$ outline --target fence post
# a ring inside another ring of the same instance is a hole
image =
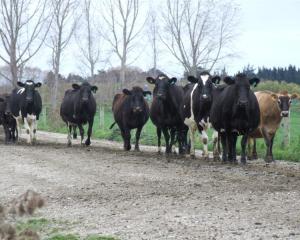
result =
[[[45,106],[42,111],[43,111],[43,122],[44,126],[47,126],[47,110]]]
[[[105,107],[101,106],[99,108],[99,127],[102,128],[104,127],[104,108]]]
[[[281,126],[283,130],[283,137],[282,142],[281,144],[283,148],[285,148],[289,145],[290,139],[290,113],[288,117],[283,117],[281,122]]]

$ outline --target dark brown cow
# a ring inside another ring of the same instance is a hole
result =
[[[261,115],[260,116],[260,124],[258,128],[254,132],[249,135],[250,138],[248,142],[248,151],[249,157],[253,159],[257,159],[256,144],[256,138],[264,138],[267,147],[267,151],[265,161],[268,162],[274,161],[272,151],[273,143],[275,136],[277,130],[283,117],[288,117],[291,100],[296,98],[299,96],[296,94],[289,94],[286,91],[278,93],[277,94],[269,91],[260,91],[255,93],[256,97],[258,101]],[[253,146],[252,157],[251,154],[251,145],[252,139],[254,143]]]
[[[115,121],[110,128],[111,128],[117,123],[121,131],[122,136],[124,143],[124,150],[128,151],[131,149],[130,138],[131,140],[130,130],[137,128],[136,135],[135,150],[139,152],[139,142],[141,131],[143,127],[149,118],[149,108],[148,104],[144,98],[148,94],[152,93],[148,91],[144,91],[139,87],[133,87],[132,90],[124,89],[122,94],[116,94],[113,101],[112,111],[113,111]]]

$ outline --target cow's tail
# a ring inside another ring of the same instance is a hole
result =
[[[109,129],[112,129],[116,123],[115,121],[113,124],[112,123]]]

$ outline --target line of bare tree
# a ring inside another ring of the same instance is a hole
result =
[[[150,49],[150,56],[153,70],[159,67],[161,56],[169,56],[160,49],[167,50],[172,58],[177,61],[184,70],[190,74],[196,75],[199,68],[211,70],[217,63],[225,58],[231,57],[234,53],[230,48],[235,36],[237,19],[236,12],[237,8],[233,0],[166,0],[159,5],[155,5],[150,1],[146,5],[146,0],[109,0],[105,1],[91,0],[0,0],[0,60],[9,67],[9,72],[0,72],[1,77],[6,79],[15,87],[18,80],[22,80],[24,67],[34,61],[34,57],[40,52],[44,53],[51,52],[47,57],[50,61],[55,80],[52,89],[52,108],[57,109],[57,91],[59,84],[62,60],[67,52],[68,47],[72,50],[78,49],[76,59],[79,65],[87,71],[89,78],[93,79],[96,69],[100,67],[102,61],[109,59],[112,66],[120,65],[120,79],[121,86],[126,82],[126,70],[139,56],[149,54],[145,49]],[[73,37],[77,47],[73,45]]]

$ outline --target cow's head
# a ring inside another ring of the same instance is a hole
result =
[[[299,95],[294,93],[295,94],[288,94],[288,92],[286,91],[282,91],[278,93],[272,93],[271,95],[275,101],[277,101],[279,107],[281,112],[281,116],[283,117],[287,117],[289,116],[289,112],[292,101],[292,99],[300,98],[299,97]]]
[[[128,96],[130,107],[131,111],[135,113],[139,113],[143,112],[144,108],[144,101],[145,103],[144,97],[148,96],[146,95],[151,95],[151,92],[149,91],[143,91],[143,89],[139,87],[133,87],[132,90],[124,89],[123,88],[123,93]]]
[[[147,77],[146,80],[151,84],[155,84],[155,86],[153,92],[154,97],[156,97],[162,100],[165,100],[167,97],[168,90],[173,84],[174,86],[177,80],[176,78],[170,78],[164,74],[161,74],[155,79],[151,77]]]
[[[80,98],[80,102],[85,103],[87,103],[89,101],[93,91],[95,94],[98,89],[97,86],[91,86],[88,82],[84,82],[80,85],[76,84],[77,83],[72,84],[73,89],[79,91]]]
[[[237,97],[237,101],[236,101],[238,109],[239,108],[245,108],[248,106],[249,100],[250,86],[252,86],[256,87],[260,81],[261,80],[257,78],[253,78],[249,79],[245,74],[241,73],[239,74],[238,74],[233,78],[229,77],[225,77],[224,80],[225,83],[229,85],[233,85],[235,88],[235,96]]]
[[[19,82],[17,82],[17,85],[23,88],[18,91],[18,94],[23,94],[21,93],[25,92],[25,101],[28,103],[32,103],[34,98],[35,90],[35,88],[38,88],[43,84],[39,82],[37,83],[36,83],[32,80],[26,80],[26,82],[25,83]]]
[[[213,77],[206,71],[204,71],[200,73],[200,75],[199,79],[198,79],[193,76],[188,76],[188,81],[195,84],[198,84],[198,86],[200,93],[200,101],[207,102],[211,102],[212,100],[212,95],[213,85],[219,83],[221,79],[219,76],[215,76]]]

